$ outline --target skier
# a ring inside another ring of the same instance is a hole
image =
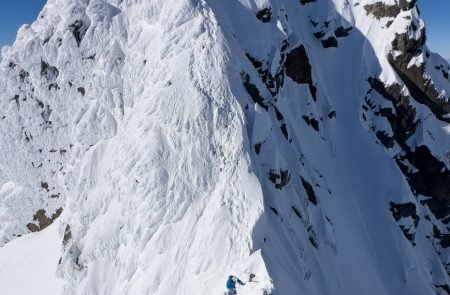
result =
[[[246,285],[240,279],[233,275],[230,275],[228,278],[226,285],[226,286],[228,290],[228,295],[230,295],[237,294],[236,287],[236,283],[238,283],[241,285]]]

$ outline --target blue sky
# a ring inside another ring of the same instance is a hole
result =
[[[421,17],[424,19],[427,27],[427,43],[430,49],[431,50],[440,54],[445,58],[450,59],[450,0],[419,0],[419,5],[421,13]]]
[[[35,20],[46,2],[46,0],[0,0],[0,48],[5,45],[12,45],[15,39],[17,31],[23,24],[31,24]]]
[[[421,14],[427,25],[428,45],[432,51],[440,53],[445,58],[450,59],[450,0],[419,0],[419,6],[421,10]],[[4,45],[11,45],[15,38],[18,28],[23,24],[33,22],[36,18],[47,0],[0,0],[0,48]]]

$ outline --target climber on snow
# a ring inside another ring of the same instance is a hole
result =
[[[228,290],[228,295],[230,295],[237,294],[236,287],[236,283],[240,284],[241,285],[246,285],[240,279],[233,275],[230,275],[228,278],[226,285],[226,286]]]

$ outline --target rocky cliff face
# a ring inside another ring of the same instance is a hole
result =
[[[63,294],[209,294],[221,292],[224,280],[230,272],[243,274],[257,265],[262,283],[247,290],[252,294],[449,294],[450,201],[449,64],[426,47],[426,30],[415,1],[291,0],[213,1],[49,0],[35,24],[21,28],[13,48],[3,48],[0,81],[0,136],[3,148],[0,157],[0,245],[53,224],[59,227],[61,258],[56,268],[65,285]]]

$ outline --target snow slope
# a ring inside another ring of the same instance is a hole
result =
[[[58,225],[54,224],[41,232],[31,234],[18,238],[4,246],[0,252],[0,284],[2,287],[2,294],[8,295],[23,294],[61,294],[63,289],[63,281],[56,277],[56,266],[58,262],[61,245],[58,230]]]
[[[426,49],[424,25],[414,1],[291,0],[173,1],[103,0],[49,1],[34,24],[22,27],[14,46],[2,49],[0,88],[0,134],[3,152],[0,156],[0,245],[0,258],[21,245],[38,245],[40,239],[58,240],[60,263],[45,274],[50,277],[57,270],[60,280],[48,285],[62,294],[223,294],[228,275],[235,274],[244,279],[251,273],[256,273],[258,282],[242,286],[242,294],[448,294],[450,289],[448,209],[450,172],[448,122],[450,85],[445,60]],[[25,277],[27,267],[6,267]],[[18,235],[41,230],[29,240]],[[59,225],[59,237],[55,233],[54,219]]]

